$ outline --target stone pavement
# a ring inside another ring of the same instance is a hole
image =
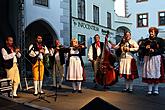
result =
[[[93,77],[93,72],[90,65],[89,64],[86,68],[87,77],[87,81],[83,83],[83,92],[82,94],[78,93],[73,93],[71,92],[72,90],[70,82],[64,82],[63,88],[60,91],[58,88],[57,97],[54,96],[56,91],[51,86],[47,84],[44,86],[44,90],[46,94],[44,98],[45,99],[51,103],[47,103],[46,101],[42,100],[38,100],[39,96],[33,96],[33,89],[31,89],[27,91],[20,91],[19,94],[20,98],[14,99],[4,99],[4,97],[0,97],[0,101],[2,106],[0,106],[0,110],[19,110],[26,109],[30,110],[33,109],[37,109],[50,110],[48,109],[57,110],[78,110],[89,103],[90,102],[97,97],[101,98],[101,99],[110,104],[122,110],[165,110],[165,89],[164,84],[161,84],[160,89],[160,95],[158,96],[146,96],[147,87],[143,82],[142,84],[141,79],[137,79],[134,83],[134,91],[132,94],[128,93],[124,93],[120,91],[124,88],[124,83],[123,79],[119,79],[118,83],[112,86],[107,90],[105,91],[101,85],[97,89],[93,89],[94,85],[92,81]],[[21,107],[18,107],[12,104],[13,103],[18,105]],[[7,100],[8,100],[5,104],[3,100]],[[141,68],[139,65],[139,70],[140,72]],[[106,110],[103,106],[102,110]],[[56,102],[55,100],[56,97]],[[31,108],[26,108],[29,107]]]

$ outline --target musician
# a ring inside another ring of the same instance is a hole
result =
[[[104,43],[102,42],[100,42],[100,37],[97,33],[94,37],[94,43],[89,47],[88,56],[89,61],[92,63],[92,67],[94,72],[94,78],[93,82],[95,83],[95,89],[97,87],[96,78],[97,71],[99,67],[99,63],[102,55]]]
[[[55,40],[55,48],[51,48],[50,51],[50,55],[53,56],[53,60],[52,58],[53,62],[53,84],[54,88],[56,85],[56,81],[57,79],[55,78],[59,77],[59,89],[63,88],[62,87],[62,83],[64,78],[64,68],[65,60],[64,53],[62,49],[63,49],[63,46],[61,45],[59,40]]]
[[[38,92],[42,94],[45,92],[42,91],[42,87],[44,72],[44,65],[43,60],[45,55],[48,54],[49,54],[49,52],[47,48],[43,43],[42,41],[42,37],[41,35],[37,35],[36,42],[30,45],[29,48],[29,55],[31,58],[32,64],[33,62],[32,68],[33,76],[34,84],[34,88],[35,90],[34,95],[38,95]]]
[[[71,47],[69,49],[68,60],[66,80],[71,81],[72,83],[73,90],[72,93],[74,93],[79,92],[77,93],[82,93],[82,87],[81,89],[82,82],[84,79],[84,70],[83,72],[84,68],[84,64],[82,60],[81,53],[82,48],[86,48],[82,45],[80,45],[79,46],[78,41],[76,38],[72,38],[71,43]]]
[[[133,53],[137,51],[138,51],[139,47],[137,43],[133,40],[132,41],[131,34],[130,32],[126,32],[125,31],[124,36],[121,43],[120,43],[113,48],[117,49],[119,48],[121,49],[121,53],[119,63],[119,73],[121,78],[124,77],[125,79],[125,89],[124,87],[123,92],[127,92],[132,93],[133,91],[133,80],[137,78],[138,78],[138,73],[135,59]]]
[[[18,66],[17,62],[17,58],[20,58],[21,57],[20,50],[20,49],[15,47],[13,41],[13,37],[9,35],[9,36],[6,37],[6,44],[1,50],[4,62],[3,60],[3,66],[5,69],[7,73],[7,78],[10,78],[12,80],[13,86],[13,92],[12,94],[14,98],[18,98],[17,93],[18,86],[20,82],[20,78]]]
[[[144,65],[142,75],[142,80],[143,82],[148,84],[148,90],[147,94],[150,95],[154,94],[155,95],[159,95],[159,93],[158,84],[164,81],[164,77],[163,79],[164,74],[164,70],[162,56],[164,49],[163,51],[164,46],[164,42],[162,38],[157,37],[157,36],[159,32],[157,28],[155,27],[150,27],[148,33],[149,31],[149,38],[144,39],[144,44],[141,48],[144,53]],[[153,89],[154,86],[154,91]]]

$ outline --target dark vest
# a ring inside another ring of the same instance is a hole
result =
[[[6,60],[2,59],[5,60],[3,62],[3,66],[5,69],[9,69],[13,67],[13,57],[12,59]],[[12,53],[10,49],[6,46],[4,48],[7,52],[8,54]]]
[[[60,63],[61,65],[65,64],[65,60],[64,53],[62,48],[60,48],[59,51]],[[53,64],[55,64],[55,55],[56,53],[54,51],[53,58]]]
[[[146,38],[144,41],[143,51],[145,54],[143,55],[148,56],[154,56],[163,54],[164,48],[164,42],[162,38],[156,37],[153,39]],[[154,49],[154,52],[150,52],[149,49],[146,49],[147,44],[148,46],[149,44],[151,48]]]
[[[98,57],[101,58],[103,49],[104,43],[102,42],[100,42],[101,54],[99,55],[101,56],[97,56],[97,50],[95,46],[95,43],[92,44],[93,52],[93,60],[96,60],[97,58]]]
[[[69,52],[68,55],[68,59],[66,63],[67,66],[69,66],[70,58],[72,56],[78,56],[79,57],[81,62],[81,66],[84,67],[84,63],[82,59],[82,54],[81,53],[82,49],[78,49],[79,53],[80,54],[70,54],[70,49],[66,50]]]
[[[39,51],[39,50],[36,43],[34,43],[32,48],[30,49],[28,53],[31,53],[29,52],[33,50],[34,51]],[[37,60],[38,56],[38,55],[34,57],[30,57],[30,60],[32,64],[35,64]],[[42,46],[43,47],[44,47],[43,43]]]

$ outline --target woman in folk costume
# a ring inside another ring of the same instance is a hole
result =
[[[130,32],[126,32],[125,31],[124,36],[121,42],[122,43],[117,44],[119,45],[114,46],[115,49],[121,49],[121,53],[119,61],[119,71],[120,77],[124,77],[125,79],[125,89],[123,89],[123,92],[129,92],[129,93],[133,92],[133,80],[137,78],[138,78],[138,74],[136,62],[134,58],[134,57],[133,53],[137,51],[139,48],[138,44],[133,40],[131,38],[131,34]]]
[[[158,84],[165,81],[164,78],[164,71],[162,55],[164,50],[164,42],[162,38],[157,37],[158,33],[158,29],[156,27],[152,27],[150,28],[149,29],[149,38],[147,38],[144,40],[144,44],[141,48],[144,53],[144,63],[142,75],[142,81],[146,83],[148,83],[148,90],[147,94],[150,95],[152,95],[152,91],[154,95],[159,95]],[[152,89],[154,85],[154,90],[152,90]]]
[[[76,38],[72,38],[71,42],[71,46],[69,50],[68,59],[68,64],[67,71],[66,80],[71,81],[72,83],[73,90],[72,93],[79,92],[77,93],[82,93],[82,89],[81,86],[83,79],[84,81],[83,76],[84,68],[83,68],[84,66],[81,55],[81,51],[83,47],[84,49],[84,46],[80,45],[78,45],[78,42]]]
[[[44,55],[49,54],[48,48],[44,45],[43,46],[42,40],[42,36],[38,35],[35,43],[30,45],[29,48],[29,56],[31,57],[32,65],[33,63],[32,67],[33,77],[34,82],[34,86],[35,90],[34,95],[38,95],[38,92],[42,93],[41,94],[45,93],[42,91],[42,86],[44,74],[44,65],[43,61],[44,59]]]

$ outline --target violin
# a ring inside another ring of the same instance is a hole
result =
[[[84,42],[81,43],[77,45],[74,45],[73,48],[74,50],[78,49],[87,48],[84,46]]]

